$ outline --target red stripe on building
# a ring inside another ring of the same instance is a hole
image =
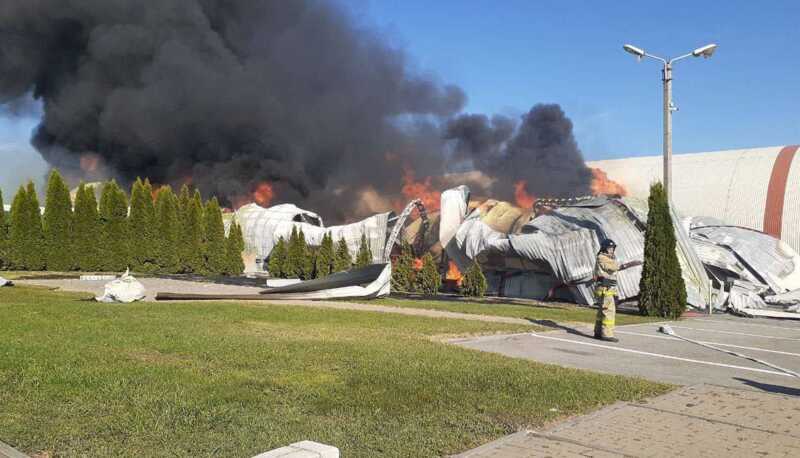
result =
[[[781,238],[782,220],[785,194],[789,173],[793,158],[799,147],[798,145],[785,146],[780,152],[775,161],[768,186],[763,225],[763,231],[779,239]]]

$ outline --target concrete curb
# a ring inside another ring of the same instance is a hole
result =
[[[0,441],[0,458],[30,458],[29,456],[20,452],[14,448],[4,442]]]

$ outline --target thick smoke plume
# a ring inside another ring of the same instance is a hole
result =
[[[44,115],[31,141],[46,160],[76,178],[95,179],[107,174],[127,182],[143,175],[157,183],[180,184],[190,181],[208,195],[217,194],[230,204],[253,193],[263,181],[271,183],[277,200],[296,202],[335,220],[377,209],[400,191],[405,171],[411,168],[417,177],[442,175],[452,161],[465,161],[496,178],[498,197],[511,197],[515,179],[528,180],[529,191],[545,195],[581,193],[589,187],[590,175],[572,136],[571,124],[557,106],[536,106],[518,125],[509,118],[459,115],[467,99],[461,89],[416,72],[403,52],[388,45],[378,34],[358,26],[339,7],[325,1],[181,0],[2,0],[0,12],[0,105],[12,106],[32,97],[41,101]]]
[[[573,125],[558,105],[552,104],[534,106],[523,118],[518,128],[511,119],[495,115],[491,120],[483,115],[462,115],[448,122],[445,137],[455,141],[457,155],[470,159],[475,168],[497,179],[490,192],[506,198],[515,192],[514,184],[524,182],[527,193],[540,197],[567,197],[589,193],[592,177],[591,170],[586,167],[572,131]]]

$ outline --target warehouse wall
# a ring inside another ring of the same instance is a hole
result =
[[[673,155],[673,201],[681,214],[689,216],[712,216],[731,224],[743,226],[766,232],[782,239],[796,250],[800,250],[800,161],[797,145]],[[588,166],[602,168],[611,179],[623,184],[631,196],[647,199],[650,183],[662,179],[662,156],[653,156],[589,162]]]

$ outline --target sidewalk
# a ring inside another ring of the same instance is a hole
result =
[[[709,385],[696,385],[686,387],[662,396],[639,403],[618,403],[593,413],[568,420],[540,431],[525,431],[514,434],[456,456],[462,458],[496,457],[507,458],[542,456],[565,457],[668,456],[780,456],[793,457],[800,456],[800,397]]]

